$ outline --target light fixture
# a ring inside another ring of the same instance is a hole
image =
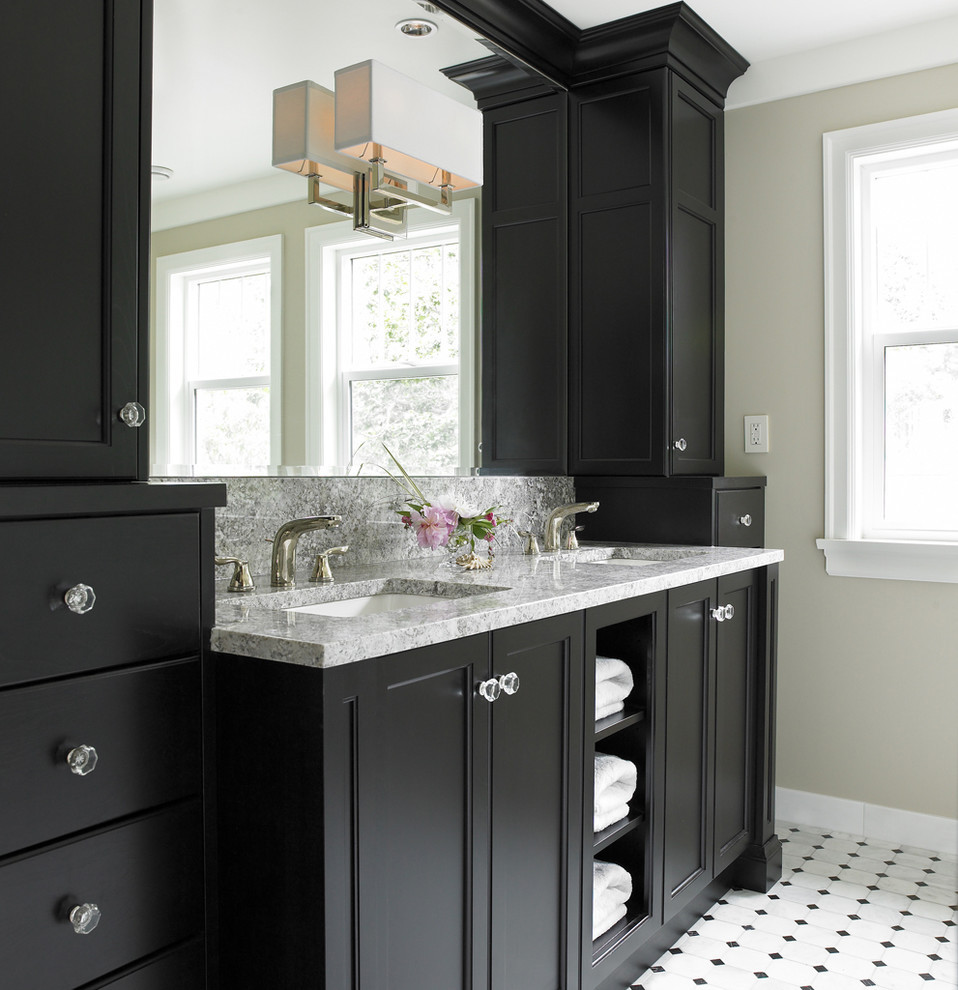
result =
[[[419,38],[428,36],[438,31],[438,25],[431,21],[424,19],[409,18],[398,21],[395,25],[395,28],[407,37]]]
[[[480,113],[378,62],[370,60],[336,71],[336,94],[308,80],[273,91],[273,165],[310,179],[309,202],[353,219],[354,229],[386,238],[404,236],[406,209],[418,205],[447,215],[452,211],[452,191],[482,184],[482,126]],[[351,207],[321,194],[321,182],[354,193]]]
[[[155,165],[151,165],[151,175],[153,180],[160,181],[166,181],[172,178],[175,172],[171,168],[153,164]]]

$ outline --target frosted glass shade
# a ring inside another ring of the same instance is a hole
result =
[[[354,158],[337,153],[334,147],[334,126],[335,98],[333,92],[307,80],[273,90],[273,165],[299,175],[319,175],[322,181],[342,190],[353,191],[353,173],[364,170],[364,166]]]
[[[374,154],[373,145],[381,146],[387,172],[435,186],[440,184],[440,170],[449,171],[453,188],[460,189],[482,185],[482,119],[480,113],[373,59],[335,71],[335,149],[341,153],[371,160]]]

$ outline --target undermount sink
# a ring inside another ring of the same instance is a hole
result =
[[[657,564],[681,561],[703,555],[708,551],[704,549],[699,550],[686,547],[664,547],[649,546],[645,547],[621,547],[613,549],[607,557],[582,562],[586,563],[608,565],[622,565],[636,567],[645,567]]]
[[[400,593],[381,593],[342,600],[317,603],[286,608],[285,611],[318,615],[346,617],[365,616],[425,605],[439,601],[449,601],[448,596]]]
[[[454,581],[384,578],[312,586],[263,594],[244,599],[243,605],[296,614],[335,617],[352,617],[367,616],[406,609],[419,609],[458,599],[509,590],[507,588]]]

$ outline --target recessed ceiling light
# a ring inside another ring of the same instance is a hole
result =
[[[166,167],[152,164],[151,169],[152,178],[157,181],[165,181],[170,179],[173,177],[174,173],[173,169]]]
[[[432,34],[438,30],[438,26],[432,21],[421,19],[412,18],[399,21],[395,26],[398,31],[409,37],[425,37]]]
[[[416,0],[417,4],[427,13],[432,15],[439,14],[440,12],[439,8],[426,0]]]

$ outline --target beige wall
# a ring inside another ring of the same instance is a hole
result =
[[[822,197],[822,134],[827,131],[958,106],[958,65],[954,65],[733,111],[726,114],[727,216],[727,474],[768,474],[767,544],[784,549],[780,646],[778,781],[784,787],[958,819],[958,585],[828,577],[814,539],[824,536],[824,394]],[[766,456],[743,453],[743,415],[770,415],[770,451]]]

